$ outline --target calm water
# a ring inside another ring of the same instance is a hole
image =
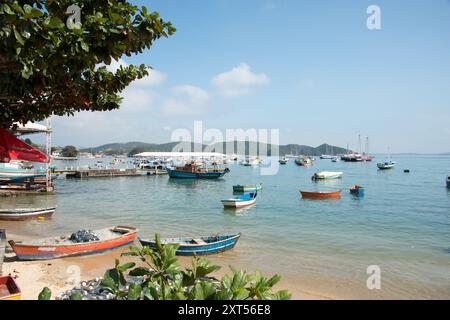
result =
[[[51,221],[1,224],[9,230],[39,236],[60,234],[80,228],[99,228],[111,225],[128,224],[139,227],[141,236],[150,237],[157,232],[164,237],[208,235],[214,233],[242,232],[242,237],[235,250],[209,258],[224,266],[231,264],[249,270],[259,269],[267,273],[280,273],[291,285],[345,297],[373,298],[450,298],[450,192],[445,186],[445,176],[450,173],[450,156],[393,156],[398,164],[394,170],[378,171],[375,163],[333,163],[329,160],[317,160],[314,166],[306,168],[296,166],[292,160],[287,166],[281,166],[278,174],[273,176],[260,176],[259,169],[230,164],[231,173],[219,181],[172,180],[165,176],[153,176],[80,180],[57,179],[56,183],[57,193],[52,196],[24,197],[0,200],[2,207],[58,205],[58,210]],[[230,197],[233,184],[248,184],[262,182],[264,187],[255,206],[235,212],[223,209],[220,200]],[[344,188],[341,200],[302,200],[298,190],[330,190]],[[366,270],[369,265],[378,265],[381,269],[381,290],[368,290],[366,286]],[[311,182],[312,173],[323,170],[344,171],[344,179],[328,182]],[[361,199],[351,196],[347,189],[354,184],[366,186],[366,196]],[[411,169],[411,174],[402,173],[405,168]]]

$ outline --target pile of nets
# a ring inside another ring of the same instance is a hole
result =
[[[82,229],[74,233],[72,233],[69,239],[74,242],[79,243],[87,242],[98,241],[100,240],[98,236],[92,231],[90,230],[86,230]]]

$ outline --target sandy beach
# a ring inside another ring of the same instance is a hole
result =
[[[92,256],[66,258],[44,261],[18,261],[9,244],[6,249],[5,260],[3,266],[3,275],[10,275],[14,277],[22,291],[22,300],[36,300],[42,288],[47,287],[51,289],[53,299],[60,293],[76,286],[79,282],[94,279],[97,277],[101,277],[106,270],[113,267],[116,258],[120,258],[121,262],[135,261],[137,260],[129,257],[120,257],[121,253],[128,251],[128,248],[122,248],[109,252]],[[276,286],[276,290],[286,289],[290,291],[292,295],[292,299],[299,300],[324,300],[339,299],[338,297],[307,290],[303,290],[297,286],[293,286],[288,279],[282,279],[280,283]],[[192,260],[187,257],[179,257],[180,265],[184,268],[190,266]],[[8,234],[8,238],[13,238],[19,240],[29,239],[29,237],[22,235]],[[227,273],[227,266],[222,266],[222,269],[215,273],[214,276],[219,277]],[[246,270],[249,272],[254,272],[254,270]],[[266,273],[265,276],[271,276]]]

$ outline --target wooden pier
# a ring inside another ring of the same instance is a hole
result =
[[[69,170],[55,171],[55,173],[65,173],[67,178],[75,178],[80,179],[91,178],[114,177],[128,177],[143,176],[142,172],[141,172],[136,169],[80,169],[78,170]]]

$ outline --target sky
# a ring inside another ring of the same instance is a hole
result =
[[[170,142],[173,131],[180,128],[192,129],[195,121],[202,121],[205,129],[215,128],[223,132],[227,129],[279,129],[281,144],[295,143],[316,146],[324,143],[356,149],[359,134],[364,138],[369,135],[373,152],[386,152],[389,146],[392,153],[410,152],[425,153],[450,152],[450,0],[385,1],[377,0],[310,1],[290,0],[156,0],[152,1],[131,1],[138,5],[146,5],[149,10],[158,11],[164,19],[172,22],[178,31],[171,38],[158,40],[151,49],[137,56],[123,58],[109,67],[112,71],[120,64],[145,64],[153,68],[150,76],[133,84],[122,93],[124,100],[120,110],[104,113],[81,113],[73,117],[52,117],[53,144],[86,147],[115,142],[139,141],[158,143]],[[369,5],[377,5],[380,9],[381,30],[369,30],[367,24]]]

